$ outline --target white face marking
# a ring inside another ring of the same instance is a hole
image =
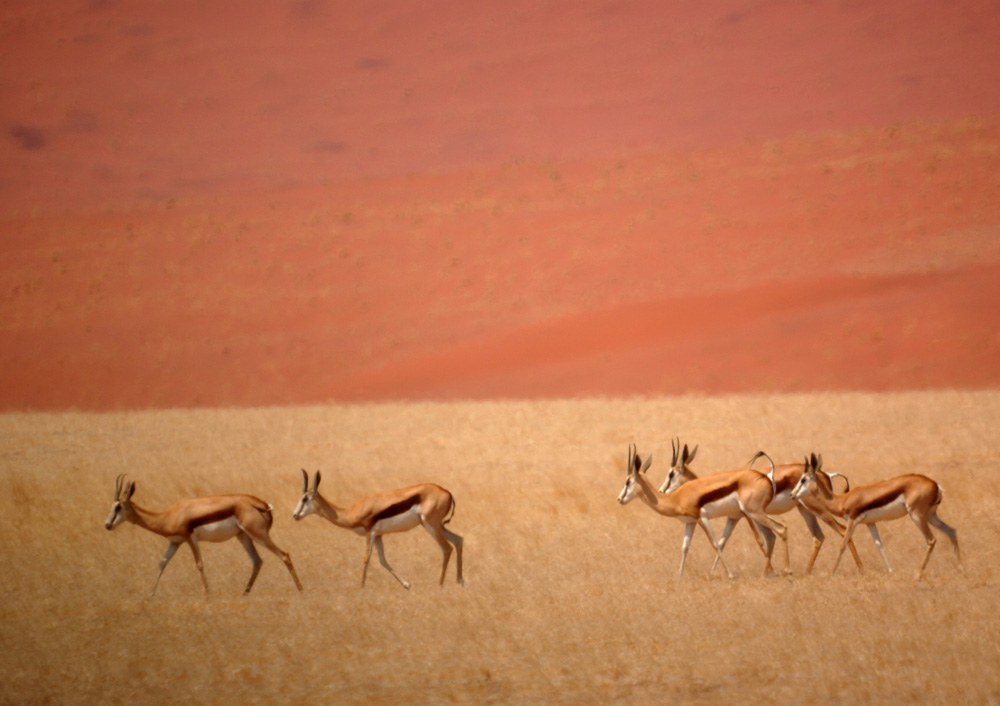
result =
[[[618,502],[623,505],[624,505],[631,501],[636,496],[636,482],[633,475],[629,474],[623,488],[618,497]]]
[[[803,474],[796,485],[793,489],[791,494],[793,498],[798,499],[802,497],[808,493],[810,488],[811,482],[809,474]]]
[[[659,489],[659,492],[665,494],[672,492],[682,485],[681,479],[682,477],[680,471],[675,467],[671,467],[665,480]]]
[[[299,520],[315,512],[314,493],[307,493],[302,496],[293,514],[294,520]]]
[[[125,511],[123,506],[119,501],[115,501],[105,523],[106,530],[112,530],[119,526],[125,518]]]

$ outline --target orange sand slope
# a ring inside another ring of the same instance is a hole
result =
[[[871,8],[785,4],[663,10],[658,2],[581,9],[575,4],[397,3],[391,8],[344,8],[313,2],[258,12],[232,4],[179,3],[157,10],[96,4],[39,13],[32,4],[5,9],[5,136],[0,141],[0,409],[276,404],[351,399],[997,386],[1000,320],[1000,42],[1000,19],[985,2],[915,7],[902,1]]]

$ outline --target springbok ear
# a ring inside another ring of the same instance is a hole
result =
[[[641,464],[641,457],[639,457],[636,451],[633,451],[632,460],[632,472],[636,473],[640,472]]]
[[[308,492],[308,488],[309,482],[308,475],[305,469],[301,469],[303,477],[303,488],[302,493],[305,494]]]
[[[313,491],[316,492],[321,479],[321,474],[319,470],[315,471]]]
[[[645,461],[642,466],[640,472],[643,473],[647,472],[651,465],[652,459],[652,454],[650,454]]]
[[[817,467],[820,469],[822,469],[823,462],[821,454],[818,454],[818,458]]]
[[[125,489],[124,502],[129,502],[135,490],[135,481],[129,481]]]
[[[810,461],[813,468],[818,469],[819,465],[816,454],[813,452],[810,456]]]
[[[688,458],[687,462],[689,463],[693,462],[694,459],[696,455],[698,448],[697,444],[691,452]]]

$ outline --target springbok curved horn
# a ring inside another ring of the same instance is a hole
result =
[[[126,474],[122,473],[116,478],[116,482],[114,500],[117,501],[120,496],[123,483]]]
[[[671,468],[677,465],[680,450],[680,446],[679,437],[675,439],[671,439],[672,449],[672,457]]]

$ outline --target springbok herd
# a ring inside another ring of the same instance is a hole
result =
[[[822,470],[822,457],[813,454],[801,463],[775,465],[763,451],[754,456],[747,468],[698,477],[689,467],[698,452],[672,440],[672,462],[664,483],[657,489],[646,477],[652,458],[641,459],[634,445],[629,445],[626,480],[617,500],[623,506],[637,497],[659,514],[679,519],[685,525],[680,570],[681,577],[695,526],[701,527],[717,553],[712,573],[720,562],[730,578],[734,578],[722,553],[739,518],[746,518],[764,555],[763,577],[774,571],[771,561],[776,537],[781,539],[784,550],[784,575],[790,576],[786,526],[773,517],[797,509],[814,539],[813,549],[804,573],[810,573],[824,539],[820,519],[843,536],[831,574],[836,572],[845,549],[849,548],[860,572],[864,569],[851,537],[859,523],[867,526],[890,574],[892,569],[875,523],[910,516],[925,537],[927,549],[916,575],[920,579],[936,543],[930,524],[945,534],[952,543],[959,572],[962,568],[956,531],[936,515],[944,493],[937,483],[924,475],[908,474],[852,489],[845,476]],[[132,502],[136,484],[122,474],[116,480],[114,502],[104,528],[112,531],[125,520],[169,539],[150,598],[154,593],[165,568],[181,543],[190,546],[206,592],[208,588],[199,547],[199,541],[221,542],[237,537],[254,565],[243,595],[250,592],[263,563],[254,546],[256,541],[281,558],[300,592],[303,588],[288,554],[270,539],[273,506],[252,495],[223,495],[179,501],[162,512],[149,511]],[[365,580],[373,548],[378,551],[379,561],[406,589],[411,585],[392,568],[385,558],[382,535],[423,526],[441,547],[443,559],[439,584],[443,584],[453,548],[456,554],[457,582],[462,585],[462,537],[445,528],[455,513],[455,499],[449,491],[432,483],[367,495],[346,508],[334,505],[319,493],[320,471],[315,471],[311,487],[308,474],[304,469],[302,496],[292,516],[296,521],[314,513],[343,528],[352,530],[366,538],[361,586]],[[718,541],[708,520],[726,517],[723,534]],[[761,456],[771,463],[765,474],[751,468]],[[848,485],[842,494],[834,490],[834,479],[840,478]]]

